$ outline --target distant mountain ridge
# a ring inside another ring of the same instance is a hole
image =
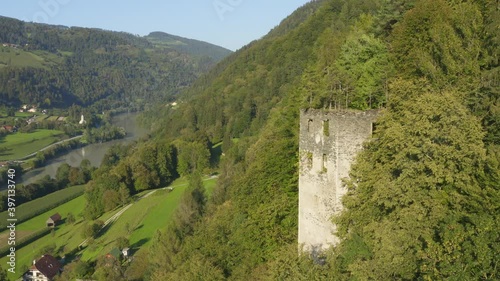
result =
[[[47,107],[65,107],[75,104],[83,106],[97,105],[100,110],[125,106],[141,109],[150,104],[156,104],[173,100],[180,91],[195,81],[197,77],[211,69],[220,60],[232,51],[204,42],[158,32],[147,38],[124,32],[109,31],[96,28],[68,27],[64,26],[24,22],[16,19],[0,16],[0,105],[12,106],[29,103]]]
[[[198,40],[186,38],[158,31],[155,31],[144,37],[146,39],[152,43],[156,46],[164,46],[169,47],[178,51],[197,56],[207,56],[217,61],[221,60],[233,52],[230,50],[213,44]]]

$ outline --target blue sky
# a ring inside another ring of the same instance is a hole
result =
[[[30,21],[71,26],[96,27],[116,31],[125,31],[133,34],[146,35],[153,31],[161,31],[189,38],[201,40],[216,44],[232,50],[238,49],[256,39],[260,38],[266,34],[282,20],[296,9],[310,0],[162,0],[48,0],[17,0],[4,2],[0,11],[0,15]]]

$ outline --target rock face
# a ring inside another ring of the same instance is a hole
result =
[[[299,226],[298,241],[305,251],[317,253],[338,243],[338,239],[334,234],[335,226],[331,221],[331,217],[342,209],[341,198],[347,191],[342,184],[342,178],[348,177],[351,165],[356,155],[362,148],[362,144],[371,136],[378,113],[376,110],[362,112],[348,111],[331,111],[310,109],[301,111],[300,126],[300,142],[299,146],[300,154],[299,195]]]

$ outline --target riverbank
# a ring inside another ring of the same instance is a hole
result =
[[[38,129],[33,132],[27,133],[18,132],[9,134],[1,138],[0,143],[0,161],[13,161],[25,159],[28,156],[48,146],[61,139],[65,132],[58,130]]]
[[[99,167],[105,154],[111,146],[121,144],[126,144],[139,139],[147,135],[149,131],[137,125],[136,120],[138,113],[123,113],[112,116],[111,124],[124,129],[126,133],[125,138],[101,143],[96,143],[78,146],[67,150],[55,157],[47,161],[43,167],[30,170],[20,177],[20,182],[27,184],[33,183],[47,175],[51,177],[55,177],[58,168],[61,164],[66,163],[73,167],[78,167],[82,160],[86,159],[90,161],[91,165],[95,167]]]
[[[37,153],[42,152],[48,149],[64,143],[67,142],[74,140],[79,139],[83,137],[83,135],[79,135],[71,138],[59,141],[53,144],[47,146],[39,150],[24,157],[17,160],[14,160],[14,162],[21,162],[37,155]]]

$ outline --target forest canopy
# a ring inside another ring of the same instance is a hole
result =
[[[499,117],[498,25],[499,13],[495,1],[435,1],[331,0],[312,2],[299,9],[268,35],[234,54],[198,80],[182,96],[183,102],[177,110],[164,113],[161,119],[148,117],[160,136],[212,143],[223,142],[224,156],[220,164],[220,177],[213,195],[204,206],[206,212],[193,223],[194,230],[173,241],[162,241],[155,244],[168,259],[157,256],[146,271],[153,276],[148,280],[172,280],[207,274],[217,280],[238,280],[250,276],[258,280],[385,280],[389,279],[420,280],[452,279],[458,276],[471,280],[498,278],[499,198]],[[344,200],[345,210],[335,219],[342,242],[325,255],[323,266],[316,264],[305,255],[297,257],[297,181],[298,121],[300,108],[320,108],[342,110],[380,108],[382,113],[374,139],[359,156],[351,172],[351,180],[346,182],[349,191]],[[172,225],[164,232],[168,237],[177,231]],[[199,266],[187,268],[186,263]]]
[[[99,111],[126,106],[141,109],[146,105],[174,100],[176,95],[184,88],[191,84],[199,75],[214,66],[217,61],[230,54],[229,50],[203,42],[174,36],[177,41],[183,43],[184,49],[180,49],[175,45],[162,44],[163,40],[155,37],[141,37],[126,33],[87,28],[56,26],[24,22],[0,16],[0,93],[0,104],[7,105],[34,104],[46,107],[66,107],[72,105],[88,106],[95,105]]]
[[[310,2],[297,10],[267,35],[226,58],[183,90],[176,106],[146,112],[141,120],[155,129],[150,139],[134,146],[112,148],[86,188],[87,207],[85,217],[92,220],[104,212],[127,203],[131,195],[147,189],[165,186],[178,176],[188,177],[189,185],[168,228],[157,230],[148,255],[137,255],[118,278],[133,280],[424,280],[499,280],[500,200],[500,87],[498,27],[500,16],[496,1],[478,0],[453,1],[449,0],[323,0]],[[340,111],[378,109],[381,113],[375,133],[354,162],[349,179],[344,180],[349,193],[343,198],[344,210],[331,218],[337,225],[341,243],[313,259],[306,253],[298,254],[298,187],[299,113],[304,107]],[[70,59],[107,63],[97,59],[110,55],[137,65],[114,53],[119,47],[113,45],[88,57],[72,55]],[[205,193],[201,181],[201,174],[217,170],[219,176],[217,185],[210,196]],[[151,54],[139,52],[137,56],[151,62]],[[136,80],[154,88],[144,76]],[[222,150],[216,159],[214,146]]]

